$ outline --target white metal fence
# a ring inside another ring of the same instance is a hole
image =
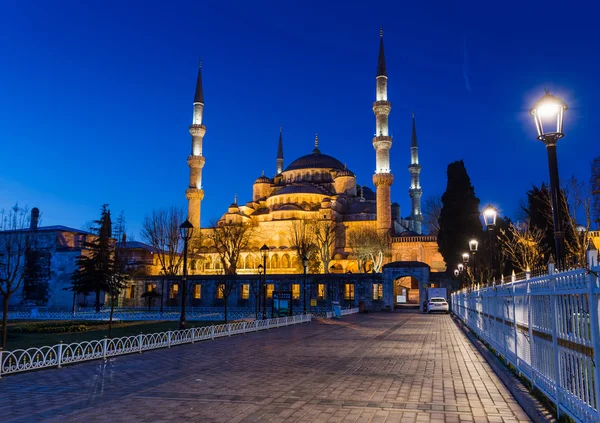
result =
[[[312,314],[270,319],[238,322],[227,324],[149,334],[142,334],[131,336],[66,344],[61,343],[56,345],[10,351],[0,351],[0,378],[4,375],[14,373],[50,367],[59,367],[63,365],[96,359],[105,359],[112,356],[134,353],[139,353],[149,350],[205,340],[297,324],[312,321]]]
[[[359,313],[359,308],[350,308],[346,309],[341,309],[341,316],[349,315]],[[330,311],[325,314],[326,318],[333,318],[334,316],[334,312]]]
[[[548,275],[470,291],[465,290],[452,294],[451,300],[453,313],[511,364],[517,372],[528,379],[530,383],[555,403],[559,414],[565,413],[578,422],[600,422],[600,338],[599,325],[600,289],[598,275],[600,267],[590,269],[580,269],[559,273],[550,270]]]

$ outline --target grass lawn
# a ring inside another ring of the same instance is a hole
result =
[[[8,333],[7,346],[6,350],[24,349],[33,347],[50,346],[57,344],[61,341],[66,344],[71,343],[94,340],[100,340],[108,335],[108,322],[75,321],[58,321],[11,321],[8,325]],[[155,333],[178,329],[179,321],[129,321],[125,322],[113,323],[112,334],[113,338],[125,336],[137,335],[140,333]],[[15,330],[22,326],[42,326],[47,324],[60,325],[85,325],[89,327],[89,331],[81,332],[45,333],[37,333],[19,332]],[[191,322],[187,321],[188,328],[222,324],[224,322],[216,321],[197,321]]]

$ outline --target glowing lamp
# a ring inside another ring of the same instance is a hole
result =
[[[454,272],[455,277],[458,277],[460,272],[459,271],[458,269],[455,269]]]
[[[469,261],[469,253],[463,253],[462,255],[464,265],[465,263],[466,265]]]
[[[477,252],[478,250],[478,241],[475,239],[473,239],[469,241],[469,248],[471,252]]]
[[[461,262],[457,267],[459,272],[462,273],[464,269],[464,266]],[[467,256],[468,258],[468,255]]]
[[[538,134],[537,138],[545,143],[549,143],[554,144],[559,139],[563,137],[563,126],[564,112],[568,107],[564,101],[552,95],[551,95],[547,89],[545,95],[537,101],[535,105],[531,108],[530,113],[534,118]]]
[[[497,211],[493,206],[489,205],[483,210],[483,214],[484,222],[487,227],[494,226],[496,225]]]
[[[186,219],[186,221],[181,224],[180,227],[180,231],[181,239],[187,242],[192,238],[193,230],[193,226],[190,221]]]

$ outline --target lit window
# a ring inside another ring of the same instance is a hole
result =
[[[156,291],[157,285],[156,283],[148,283],[146,286],[146,291],[148,292],[152,291]]]
[[[223,299],[224,297],[224,293],[225,285],[221,283],[217,285],[217,299]]]
[[[273,298],[274,284],[267,284],[267,297],[268,299],[272,299]]]
[[[250,298],[249,297],[250,288],[249,284],[242,284],[241,287],[241,298],[245,300]]]
[[[326,288],[325,284],[318,284],[317,289],[317,298],[320,300],[324,300],[326,297]]]
[[[374,285],[373,283],[373,300],[381,300],[383,297],[383,284],[379,284],[375,283]]]
[[[178,284],[172,284],[170,288],[169,294],[169,298],[172,299],[176,298],[177,294],[178,294],[179,288]]]
[[[344,292],[345,296],[345,300],[354,300],[354,284],[345,284],[345,288]]]
[[[300,299],[300,284],[292,284],[292,298],[295,299]]]
[[[125,292],[125,298],[130,299],[134,298],[135,294],[135,286],[127,286]]]
[[[194,287],[194,299],[201,299],[201,286],[200,284],[196,284]]]

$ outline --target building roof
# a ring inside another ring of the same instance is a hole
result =
[[[51,232],[55,231],[62,232],[67,232],[78,233],[88,235],[97,235],[86,230],[77,229],[61,225],[53,225],[51,226],[45,226],[39,227],[35,230],[39,232]],[[16,231],[30,231],[30,228],[23,228]],[[2,231],[5,232],[14,232],[12,231]]]
[[[292,170],[316,168],[321,168],[338,170],[340,171],[344,169],[343,163],[331,156],[321,153],[316,147],[312,154],[306,155],[299,158],[290,163],[285,170],[288,171]]]
[[[396,261],[387,264],[383,266],[383,269],[390,268],[428,268],[431,267],[427,264],[423,262],[415,261]]]
[[[281,189],[276,195],[287,194],[300,194],[304,193],[309,194],[330,195],[324,190],[317,185],[307,184],[291,184],[293,185],[288,185]]]
[[[159,251],[155,248],[149,245],[142,242],[134,241],[129,241],[125,242],[120,242],[116,243],[117,248],[128,249],[141,249],[146,250],[151,252],[155,252]]]

